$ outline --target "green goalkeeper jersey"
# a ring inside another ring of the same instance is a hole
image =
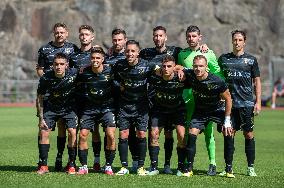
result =
[[[199,49],[195,51],[193,51],[189,48],[187,48],[183,50],[178,54],[178,64],[183,66],[187,68],[192,68],[193,66],[193,60],[196,55],[203,55],[206,57],[208,64],[208,71],[216,75],[217,75],[223,79],[224,78],[220,70],[216,56],[212,50],[208,50],[206,53],[202,53]],[[192,89],[185,89],[183,92],[183,98],[186,103],[191,102],[193,102],[193,98]]]

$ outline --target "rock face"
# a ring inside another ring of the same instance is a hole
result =
[[[78,37],[78,27],[82,24],[89,24],[95,28],[96,32],[96,40],[93,44],[98,44],[107,47],[111,45],[111,32],[114,27],[121,27],[126,30],[129,38],[139,40],[143,48],[153,46],[152,37],[152,28],[158,25],[162,25],[167,28],[168,38],[168,44],[180,46],[184,48],[187,46],[185,39],[185,29],[192,24],[200,26],[203,36],[203,42],[208,44],[209,47],[215,51],[217,56],[231,50],[231,40],[230,31],[238,28],[246,30],[248,35],[247,46],[247,51],[253,54],[258,58],[264,81],[268,79],[268,63],[272,57],[283,59],[284,45],[284,0],[273,0],[269,1],[263,0],[206,0],[194,1],[182,0],[178,1],[174,0],[118,0],[114,1],[110,0],[67,0],[63,1],[47,0],[1,0],[0,5],[0,80],[18,79],[23,80],[32,80],[37,79],[35,72],[35,66],[37,59],[37,50],[44,44],[53,39],[51,29],[54,23],[59,22],[63,22],[68,25],[70,34],[69,41],[79,44]]]

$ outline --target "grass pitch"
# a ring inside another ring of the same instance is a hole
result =
[[[205,148],[204,135],[199,135],[197,143],[197,154],[195,159],[194,172],[194,176],[189,178],[185,177],[178,177],[174,175],[164,175],[140,177],[134,174],[123,176],[108,176],[103,174],[93,173],[82,176],[71,176],[62,172],[60,173],[51,172],[44,175],[39,175],[35,173],[38,158],[37,141],[37,121],[34,108],[0,108],[0,187],[284,187],[284,121],[283,119],[284,111],[270,110],[263,110],[260,116],[255,118],[256,157],[255,166],[258,177],[246,177],[246,159],[244,151],[244,139],[241,132],[238,132],[235,141],[234,170],[236,177],[235,179],[229,179],[217,176],[213,177],[206,176],[206,172],[208,167],[208,160],[207,153]],[[216,145],[217,171],[220,172],[224,170],[223,149],[223,139],[221,134],[215,133]],[[48,163],[52,172],[56,153],[56,138],[57,132],[52,132],[51,139],[51,146]],[[160,161],[159,166],[163,167],[163,136],[161,136],[161,150],[159,159]],[[174,171],[177,166],[177,157],[175,149],[171,164]],[[118,170],[120,166],[118,152],[117,152],[114,164],[115,169]],[[88,162],[91,167],[93,158],[92,153],[92,149],[90,146]],[[65,149],[64,158],[65,163],[67,160],[67,152]],[[146,167],[150,165],[148,156],[147,154]],[[102,151],[101,159],[104,163],[104,156]],[[131,165],[131,158],[129,155],[129,162]],[[78,159],[76,164],[79,165]]]

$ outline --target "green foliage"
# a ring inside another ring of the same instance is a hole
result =
[[[238,132],[235,143],[236,151],[234,157],[234,170],[236,177],[235,179],[229,179],[217,176],[213,177],[206,176],[206,172],[208,167],[208,159],[205,146],[204,135],[199,135],[197,144],[197,155],[196,155],[194,176],[190,178],[184,177],[178,177],[174,175],[164,175],[140,177],[134,174],[126,176],[109,176],[102,174],[92,173],[82,176],[71,176],[64,173],[57,173],[53,172],[43,175],[37,175],[35,172],[38,158],[37,141],[37,121],[34,108],[0,108],[0,125],[1,129],[0,136],[0,187],[283,187],[284,183],[284,162],[283,135],[284,129],[282,117],[284,111],[268,110],[264,110],[260,116],[255,118],[256,152],[256,162],[255,166],[258,177],[246,177],[246,159],[244,151],[244,140],[241,132]],[[216,132],[215,134],[216,144],[217,172],[222,172],[224,167],[223,152],[223,140],[222,135]],[[52,132],[51,139],[51,149],[49,155],[49,161],[50,169],[52,172],[56,153],[56,132]],[[159,167],[162,167],[164,161],[163,144],[161,144],[160,161]],[[172,161],[172,168],[175,170],[177,166],[177,158],[175,149]],[[120,167],[118,151],[114,164],[116,171]],[[89,165],[91,168],[93,159],[92,150],[90,147],[89,154]],[[67,151],[64,152],[64,162],[67,162]],[[147,157],[146,168],[149,164],[149,157]],[[163,143],[163,136],[161,136],[161,143]],[[131,165],[131,158],[129,155],[129,161]],[[104,159],[102,150],[102,161]]]

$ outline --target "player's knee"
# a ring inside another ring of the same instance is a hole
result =
[[[243,134],[245,138],[246,139],[250,139],[254,138],[254,136],[253,132],[249,131],[250,132],[244,131]]]
[[[173,138],[173,131],[164,131],[164,135],[166,139],[170,139]]]
[[[120,138],[123,139],[127,139],[129,135],[129,131],[127,130],[121,130],[120,133]]]
[[[137,131],[136,135],[137,133],[137,138],[145,138],[146,136],[146,132],[144,131]]]

